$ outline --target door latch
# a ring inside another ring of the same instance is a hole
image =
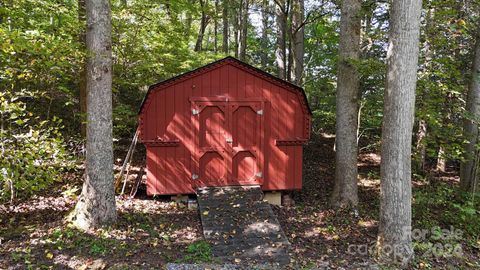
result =
[[[193,109],[192,110],[192,114],[194,115],[198,115],[199,114],[199,110]]]
[[[226,143],[233,143],[233,139],[231,137],[227,137],[226,139]]]
[[[263,110],[258,110],[257,113],[259,115],[263,115]]]

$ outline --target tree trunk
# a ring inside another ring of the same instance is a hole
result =
[[[424,63],[419,66],[423,66],[423,70],[421,70],[419,75],[420,79],[427,80],[434,80],[431,75],[430,71],[432,67],[432,59],[434,52],[431,44],[433,37],[429,34],[433,31],[432,27],[432,23],[434,23],[434,13],[435,11],[433,7],[430,7],[427,12],[425,17],[424,38],[423,48],[424,54]],[[418,128],[416,136],[417,141],[416,143],[414,159],[415,163],[416,170],[419,172],[425,172],[426,158],[426,140],[428,128],[426,120],[421,118],[418,122]],[[428,98],[427,93],[428,89],[422,89],[423,91],[419,94],[420,101],[418,105],[418,110],[422,110],[424,105],[427,101]],[[425,5],[431,6],[431,1],[427,1]]]
[[[215,9],[214,26],[214,52],[216,53],[218,50],[218,10],[219,0],[215,0]]]
[[[190,36],[191,32],[192,23],[193,19],[192,12],[188,10],[187,9],[185,16],[185,31],[188,36]],[[194,0],[188,0],[189,4],[193,5],[194,4]]]
[[[277,28],[277,35],[275,56],[276,60],[277,70],[277,76],[281,79],[286,79],[286,32],[287,20],[286,7],[285,0],[277,0],[276,3],[275,12]]]
[[[105,0],[86,0],[86,7],[87,29],[86,35],[87,57],[87,134],[87,145],[85,179],[81,193],[73,214],[73,223],[78,227],[85,230],[114,223],[116,219],[116,211],[113,181],[113,158],[112,135],[112,53],[111,32],[111,17],[109,1]]]
[[[223,26],[223,41],[222,48],[224,53],[227,54],[229,53],[228,42],[229,37],[228,20],[228,0],[223,0],[223,10],[222,14]]]
[[[425,120],[421,119],[418,124],[418,130],[416,135],[417,141],[416,146],[417,166],[417,170],[422,172],[426,169],[425,168],[426,150],[425,139],[427,135],[427,124]]]
[[[476,145],[478,144],[479,132],[480,102],[480,24],[477,32],[474,56],[472,67],[471,79],[468,90],[466,108],[467,116],[464,121],[464,137],[467,142],[464,147],[464,161],[461,165],[460,176],[460,185],[463,190],[471,192],[477,191],[476,189],[478,178],[477,167],[479,166],[477,158],[478,152]]]
[[[79,94],[81,129],[81,134],[82,138],[86,138],[86,124],[87,102],[86,79],[86,64],[85,62],[80,66],[79,81]],[[80,26],[79,40],[83,51],[85,51],[86,36],[85,32],[86,26],[86,19],[85,0],[78,0],[78,18]]]
[[[446,170],[446,166],[445,151],[444,147],[441,145],[440,144],[437,156],[437,162],[436,167],[437,171],[441,172],[445,172]]]
[[[248,26],[248,17],[249,1],[247,0],[242,0],[241,3],[242,4],[241,9],[240,25],[239,48],[239,59],[243,61],[247,60],[246,59],[247,36]]]
[[[237,59],[239,56],[239,19],[241,11],[240,9],[241,5],[240,7],[235,4],[232,6],[235,8],[236,12],[234,13],[233,20],[234,41],[234,54]],[[236,2],[232,2],[230,3],[234,3]]]
[[[287,56],[286,65],[287,67],[285,72],[286,74],[286,80],[290,82],[291,82],[291,75],[292,69],[293,55],[292,51],[293,35],[291,27],[287,30],[286,34],[287,40],[286,38],[287,49],[286,47]],[[287,25],[292,21],[292,17],[290,12],[287,21]]]
[[[264,71],[266,69],[268,60],[268,30],[269,26],[268,23],[268,19],[269,1],[267,0],[263,0],[262,5],[262,12],[261,10],[262,17],[262,26],[261,47],[262,48],[261,55],[261,67]]]
[[[300,86],[302,83],[303,74],[304,56],[304,27],[303,23],[304,19],[304,0],[294,0],[293,4],[292,15],[292,44],[292,66],[291,81],[295,84]]]
[[[208,15],[206,13],[206,5],[208,0],[200,0],[201,10],[201,21],[200,25],[199,32],[194,50],[194,51],[198,51],[197,52],[202,50],[203,39],[205,34],[205,31],[208,25],[210,19]]]
[[[420,19],[422,4],[422,0],[398,0],[391,3],[390,18],[389,43],[387,54],[387,69],[386,86],[384,98],[384,115],[382,128],[381,167],[381,180],[379,230],[377,244],[377,250],[380,260],[384,262],[406,265],[412,260],[413,256],[411,233],[411,148],[414,117],[415,94],[418,60]]]
[[[437,140],[439,147],[437,155],[437,159],[436,170],[440,172],[446,172],[447,157],[445,154],[445,147],[448,143],[448,141],[445,141],[444,137],[439,136]],[[453,97],[451,93],[447,93],[445,98],[444,107],[444,112],[442,115],[441,122],[441,126],[444,127],[448,127],[452,121],[452,114],[451,110],[452,106],[451,103]]]
[[[360,0],[345,0],[342,2],[341,13],[338,70],[337,84],[336,107],[336,147],[335,185],[331,199],[331,203],[334,208],[343,207],[354,207],[358,204],[357,185],[357,163],[358,147],[357,142],[359,77],[357,67],[352,61],[358,60],[360,52],[361,4]]]

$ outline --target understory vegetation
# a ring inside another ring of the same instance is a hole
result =
[[[15,269],[61,267],[96,269],[106,268],[115,269],[154,269],[167,263],[216,263],[208,243],[203,240],[198,211],[160,197],[146,197],[143,186],[135,199],[117,197],[118,221],[116,225],[86,233],[78,230],[64,222],[64,216],[73,208],[78,192],[79,176],[68,178],[69,185],[59,186],[45,194],[38,194],[31,199],[12,205],[5,204],[0,206],[0,236],[3,244],[0,250],[0,264]],[[294,206],[273,208],[292,247],[292,267],[298,269],[314,269],[319,266],[354,268],[373,265],[372,254],[378,228],[379,156],[371,152],[360,152],[359,162],[360,180],[359,186],[360,206],[356,213],[349,210],[333,211],[328,207],[328,197],[333,187],[333,138],[323,138],[310,143],[305,152],[305,178],[303,191],[292,193],[295,202]],[[474,269],[479,267],[480,234],[478,208],[478,198],[463,198],[456,185],[458,178],[454,170],[444,173],[431,175],[430,183],[423,179],[414,179],[413,234],[416,256],[411,269],[443,269],[446,264],[457,269]]]

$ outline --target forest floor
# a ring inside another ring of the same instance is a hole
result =
[[[0,204],[0,269],[135,269],[156,268],[169,262],[214,262],[208,244],[202,240],[201,227],[197,210],[188,209],[185,205],[171,202],[166,198],[146,198],[143,186],[134,199],[117,197],[118,223],[110,228],[92,231],[87,233],[77,231],[65,224],[64,218],[74,206],[81,182],[78,175],[70,175],[63,185],[30,199],[10,204]],[[369,152],[360,153],[359,160],[360,183],[359,187],[360,207],[353,211],[331,211],[328,206],[328,199],[333,187],[334,171],[333,137],[324,136],[305,147],[304,182],[302,190],[291,194],[295,202],[292,206],[273,207],[286,235],[292,246],[292,267],[298,269],[314,269],[319,267],[352,269],[367,268],[375,263],[372,248],[375,242],[378,228],[379,196],[379,168],[380,158],[378,154]],[[413,228],[424,233],[414,238],[416,254],[412,269],[469,269],[480,268],[478,224],[470,224],[475,221],[462,219],[462,207],[456,210],[445,207],[454,194],[458,180],[455,171],[440,174],[432,172],[428,177],[418,177],[414,182]],[[456,228],[460,233],[450,237],[437,237],[440,229],[451,231]]]

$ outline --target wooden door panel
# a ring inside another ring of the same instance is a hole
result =
[[[200,139],[199,146],[201,148],[212,148],[218,147],[223,148],[225,141],[225,135],[226,117],[224,112],[217,106],[208,106],[203,109],[200,113],[199,118],[199,135]]]
[[[227,167],[231,168],[231,174],[229,180],[232,184],[263,184],[263,164],[262,141],[263,133],[262,129],[263,115],[263,102],[255,101],[231,101],[229,104],[229,126],[232,134],[230,146],[231,158]]]
[[[255,181],[257,171],[258,171],[257,161],[257,157],[249,151],[242,151],[237,153],[233,156],[232,161],[233,179],[234,179],[240,182],[246,182]]]
[[[257,112],[253,110],[252,106],[238,106],[232,114],[232,129],[233,147],[237,147],[248,148],[248,147],[257,146],[258,141]]]
[[[201,156],[199,161],[200,165],[200,172],[199,177],[204,180],[207,185],[218,185],[224,182],[224,180],[226,177],[226,173],[225,158],[217,152],[213,151],[210,151],[205,153]]]
[[[194,129],[195,143],[194,152],[192,155],[193,160],[192,179],[194,187],[207,186],[221,186],[226,181],[227,175],[227,157],[225,157],[225,138],[227,135],[227,121],[228,115],[226,112],[226,107],[225,102],[215,101],[192,102],[192,120]]]

